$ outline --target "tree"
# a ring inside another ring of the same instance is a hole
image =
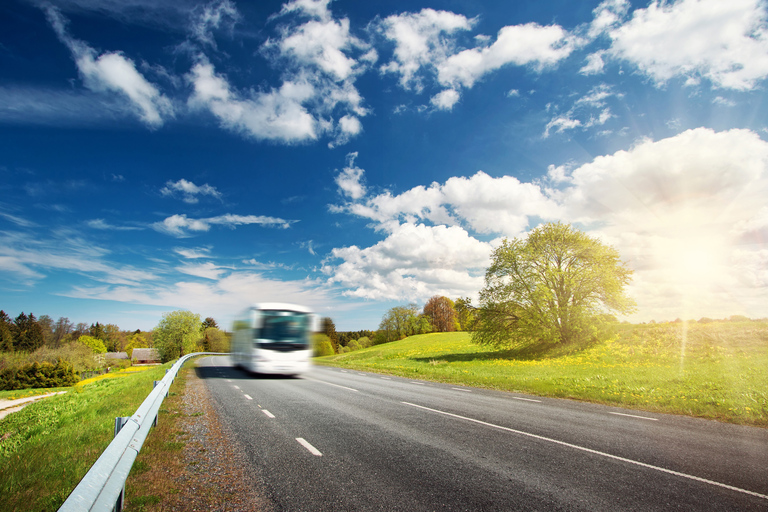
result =
[[[375,337],[376,344],[399,340],[411,335],[423,333],[428,327],[428,323],[425,318],[420,318],[417,305],[412,303],[406,306],[396,306],[388,310],[382,319]]]
[[[204,338],[203,347],[205,351],[218,352],[229,352],[229,341],[227,335],[222,331],[216,327],[209,327],[204,330]]]
[[[97,321],[96,324],[91,324],[88,334],[93,337],[105,341],[106,337],[104,330],[104,326],[100,325]]]
[[[12,331],[12,323],[9,316],[2,310],[0,310],[0,352],[11,352],[14,348],[14,341]]]
[[[163,362],[178,358],[195,350],[198,342],[201,338],[201,323],[200,316],[187,311],[178,310],[163,315],[162,319],[154,329],[154,344]]]
[[[547,223],[531,231],[526,239],[505,240],[492,254],[492,263],[485,274],[485,286],[480,294],[477,329],[472,335],[475,342],[497,346],[524,345],[534,343],[579,343],[593,339],[599,327],[599,315],[611,311],[627,313],[634,309],[634,302],[624,294],[624,287],[630,282],[632,271],[624,266],[615,249],[567,225],[559,223]]]
[[[338,353],[339,346],[337,333],[336,331],[335,324],[331,318],[326,317],[322,319],[322,333],[327,336],[333,348],[334,353]]]
[[[107,349],[105,345],[102,340],[89,335],[83,335],[78,338],[78,342],[90,348],[94,353],[99,354],[107,353]]]
[[[476,318],[476,311],[472,304],[472,300],[470,297],[462,298],[461,297],[455,300],[454,304],[457,317],[457,322],[461,331],[468,331],[473,330],[473,326]]]
[[[72,332],[74,325],[68,318],[64,317],[60,317],[56,322],[53,327],[53,335],[52,346],[57,349],[61,344],[66,336]]]
[[[109,352],[116,352],[120,351],[125,343],[125,335],[116,324],[107,324],[102,327],[104,335],[103,341]]]
[[[32,352],[44,344],[43,332],[34,315],[30,313],[29,317],[22,312],[15,320],[11,328],[14,341],[14,349],[23,351]]]
[[[40,326],[42,333],[43,333],[44,345],[48,346],[52,346],[54,340],[54,336],[53,329],[54,323],[51,317],[47,315],[41,315],[37,321]]]
[[[218,328],[217,322],[211,317],[206,317],[204,321],[202,322],[202,326],[203,330],[210,328]]]
[[[424,314],[428,319],[432,327],[432,330],[438,332],[453,332],[456,328],[456,312],[453,301],[447,297],[435,295],[427,301],[424,307]]]
[[[149,346],[145,334],[138,331],[129,337],[127,345],[125,346],[125,350],[127,353],[129,358],[132,357],[132,353],[134,349],[139,348],[148,348]]]

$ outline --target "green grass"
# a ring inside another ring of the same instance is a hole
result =
[[[153,388],[153,380],[161,380],[171,363],[121,378],[106,379],[69,389],[68,393],[44,399],[0,420],[0,510],[56,511],[114,437],[114,418],[118,416],[131,416]]]
[[[384,373],[418,379],[595,402],[644,410],[688,415],[768,428],[768,322],[717,322],[705,324],[684,324],[619,325],[614,339],[582,350],[557,349],[535,350],[530,348],[499,350],[472,344],[468,333],[438,333],[415,336],[400,341],[339,355],[315,358],[317,364]]]

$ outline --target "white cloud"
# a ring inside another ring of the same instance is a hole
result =
[[[84,42],[71,37],[66,30],[66,21],[55,7],[47,7],[46,14],[58,37],[70,50],[86,87],[97,92],[111,91],[120,93],[128,98],[142,121],[152,127],[160,127],[167,118],[173,116],[173,108],[169,99],[159,92],[158,88],[146,80],[142,74],[137,71],[135,63],[120,52],[104,53],[97,56],[97,52]]]
[[[286,34],[277,44],[281,52],[285,56],[293,57],[299,64],[316,66],[325,73],[332,76],[337,81],[348,79],[353,73],[357,62],[345,54],[344,50],[350,48],[354,45],[363,46],[357,39],[350,36],[349,29],[349,20],[345,18],[339,21],[329,19],[325,21],[310,21],[294,29],[290,34]]]
[[[75,234],[67,230],[52,238],[44,239],[30,234],[5,231],[0,236],[0,271],[5,271],[11,279],[20,279],[29,282],[44,278],[49,271],[69,271],[88,276],[96,281],[118,285],[127,285],[158,278],[155,272],[144,270],[139,270],[127,265],[119,265],[104,260],[110,251],[92,243],[84,241]]]
[[[445,11],[436,11],[432,9],[424,9],[418,13],[406,13],[390,16],[382,20],[378,28],[385,38],[395,43],[394,59],[381,67],[382,72],[390,72],[400,75],[400,85],[407,90],[412,88],[419,92],[423,89],[422,77],[418,74],[422,67],[434,65],[445,60],[453,52],[453,44],[448,36],[457,32],[469,30],[475,22],[461,15]]]
[[[336,176],[335,181],[341,192],[354,201],[363,197],[366,193],[365,187],[362,183],[362,178],[364,171],[354,165],[356,159],[358,155],[356,151],[347,155],[347,166]]]
[[[176,182],[169,180],[166,184],[160,191],[163,196],[175,196],[177,193],[182,195],[182,200],[187,203],[191,204],[195,204],[199,202],[199,196],[210,196],[215,198],[221,200],[222,194],[216,188],[206,184],[199,186],[185,179],[181,179]]]
[[[441,84],[454,87],[461,86],[470,88],[486,74],[509,64],[520,66],[530,65],[539,71],[555,65],[564,58],[568,57],[579,42],[559,25],[542,26],[532,22],[527,24],[503,27],[498,33],[496,41],[490,46],[465,50],[452,56],[438,64],[438,79]]]
[[[553,128],[556,133],[563,133],[564,131],[574,129],[583,126],[580,120],[569,117],[570,113],[562,116],[557,116],[549,121],[545,128],[543,136],[545,138],[549,137]]]
[[[152,224],[152,228],[159,232],[178,237],[187,237],[192,235],[192,232],[206,232],[210,229],[211,225],[219,225],[231,228],[241,225],[251,225],[253,224],[271,227],[287,228],[296,221],[288,221],[278,218],[263,216],[248,215],[246,216],[230,214],[208,218],[196,219],[189,218],[184,214],[176,214],[158,222]]]
[[[584,130],[597,126],[601,126],[614,117],[606,101],[613,97],[622,98],[622,94],[616,93],[612,87],[606,84],[598,84],[589,91],[585,96],[578,98],[567,112],[555,115],[548,123],[543,134],[543,138],[547,138],[553,133],[563,133],[569,130],[579,129]]]
[[[242,18],[236,7],[230,0],[214,0],[208,4],[199,6],[195,10],[193,21],[190,27],[193,37],[202,43],[210,46],[216,48],[215,40],[212,32],[222,27],[231,32],[235,24]]]
[[[193,249],[175,248],[174,251],[178,254],[187,259],[191,259],[210,258],[210,248],[206,247],[201,248]]]
[[[627,0],[605,0],[597,6],[593,11],[594,17],[588,28],[587,38],[594,39],[608,31],[617,27],[623,22],[628,12],[630,5]]]
[[[251,97],[242,98],[236,93],[231,91],[226,79],[215,73],[213,66],[204,58],[192,68],[186,78],[193,85],[194,91],[188,102],[194,108],[205,108],[215,115],[224,127],[243,133],[257,139],[275,140],[289,143],[317,139],[319,127],[317,121],[302,104],[316,95],[315,88],[307,81],[284,82],[280,88],[265,92],[253,93]]]
[[[377,300],[410,300],[423,299],[437,293],[449,296],[464,296],[475,292],[482,284],[482,274],[489,263],[490,245],[470,237],[466,231],[456,226],[429,226],[406,223],[397,226],[388,237],[372,247],[361,249],[355,246],[333,250],[329,261],[341,259],[341,264],[332,265],[327,261],[323,268],[332,283],[338,283],[348,289],[346,295]]]
[[[143,227],[133,226],[118,226],[111,224],[107,222],[103,219],[93,219],[86,222],[86,225],[94,229],[104,230],[119,231],[126,231],[143,230]]]
[[[176,267],[176,270],[185,274],[212,280],[218,280],[222,274],[227,273],[229,270],[209,262],[204,263],[196,264],[187,264]]]
[[[601,74],[604,69],[604,62],[603,57],[605,53],[604,51],[599,51],[594,53],[587,56],[587,63],[580,69],[579,73],[586,75]]]
[[[759,0],[679,0],[673,4],[656,0],[644,9],[636,9],[630,21],[608,32],[613,42],[609,52],[613,57],[631,62],[661,85],[675,76],[686,78],[690,84],[698,83],[700,78],[706,78],[717,88],[751,90],[768,75],[768,34],[765,3]]]
[[[459,93],[452,89],[446,89],[433,97],[430,101],[437,109],[444,110],[451,110],[455,104],[459,101],[460,97]]]

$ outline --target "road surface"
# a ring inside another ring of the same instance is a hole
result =
[[[768,430],[576,402],[455,386],[334,368],[316,367],[302,378],[259,378],[232,367],[228,357],[209,357],[200,361],[199,375],[205,380],[221,417],[232,429],[235,444],[244,451],[257,482],[278,511],[375,510],[385,511],[636,510],[768,511]]]

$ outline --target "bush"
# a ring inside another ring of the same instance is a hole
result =
[[[324,334],[317,334],[313,336],[314,356],[318,357],[330,355],[334,355],[335,353],[329,337]]]
[[[10,367],[0,370],[0,390],[15,390],[33,388],[42,388],[65,387],[71,386],[78,382],[79,378],[71,364],[60,359],[55,365],[47,362],[39,363],[35,362],[18,367]]]

